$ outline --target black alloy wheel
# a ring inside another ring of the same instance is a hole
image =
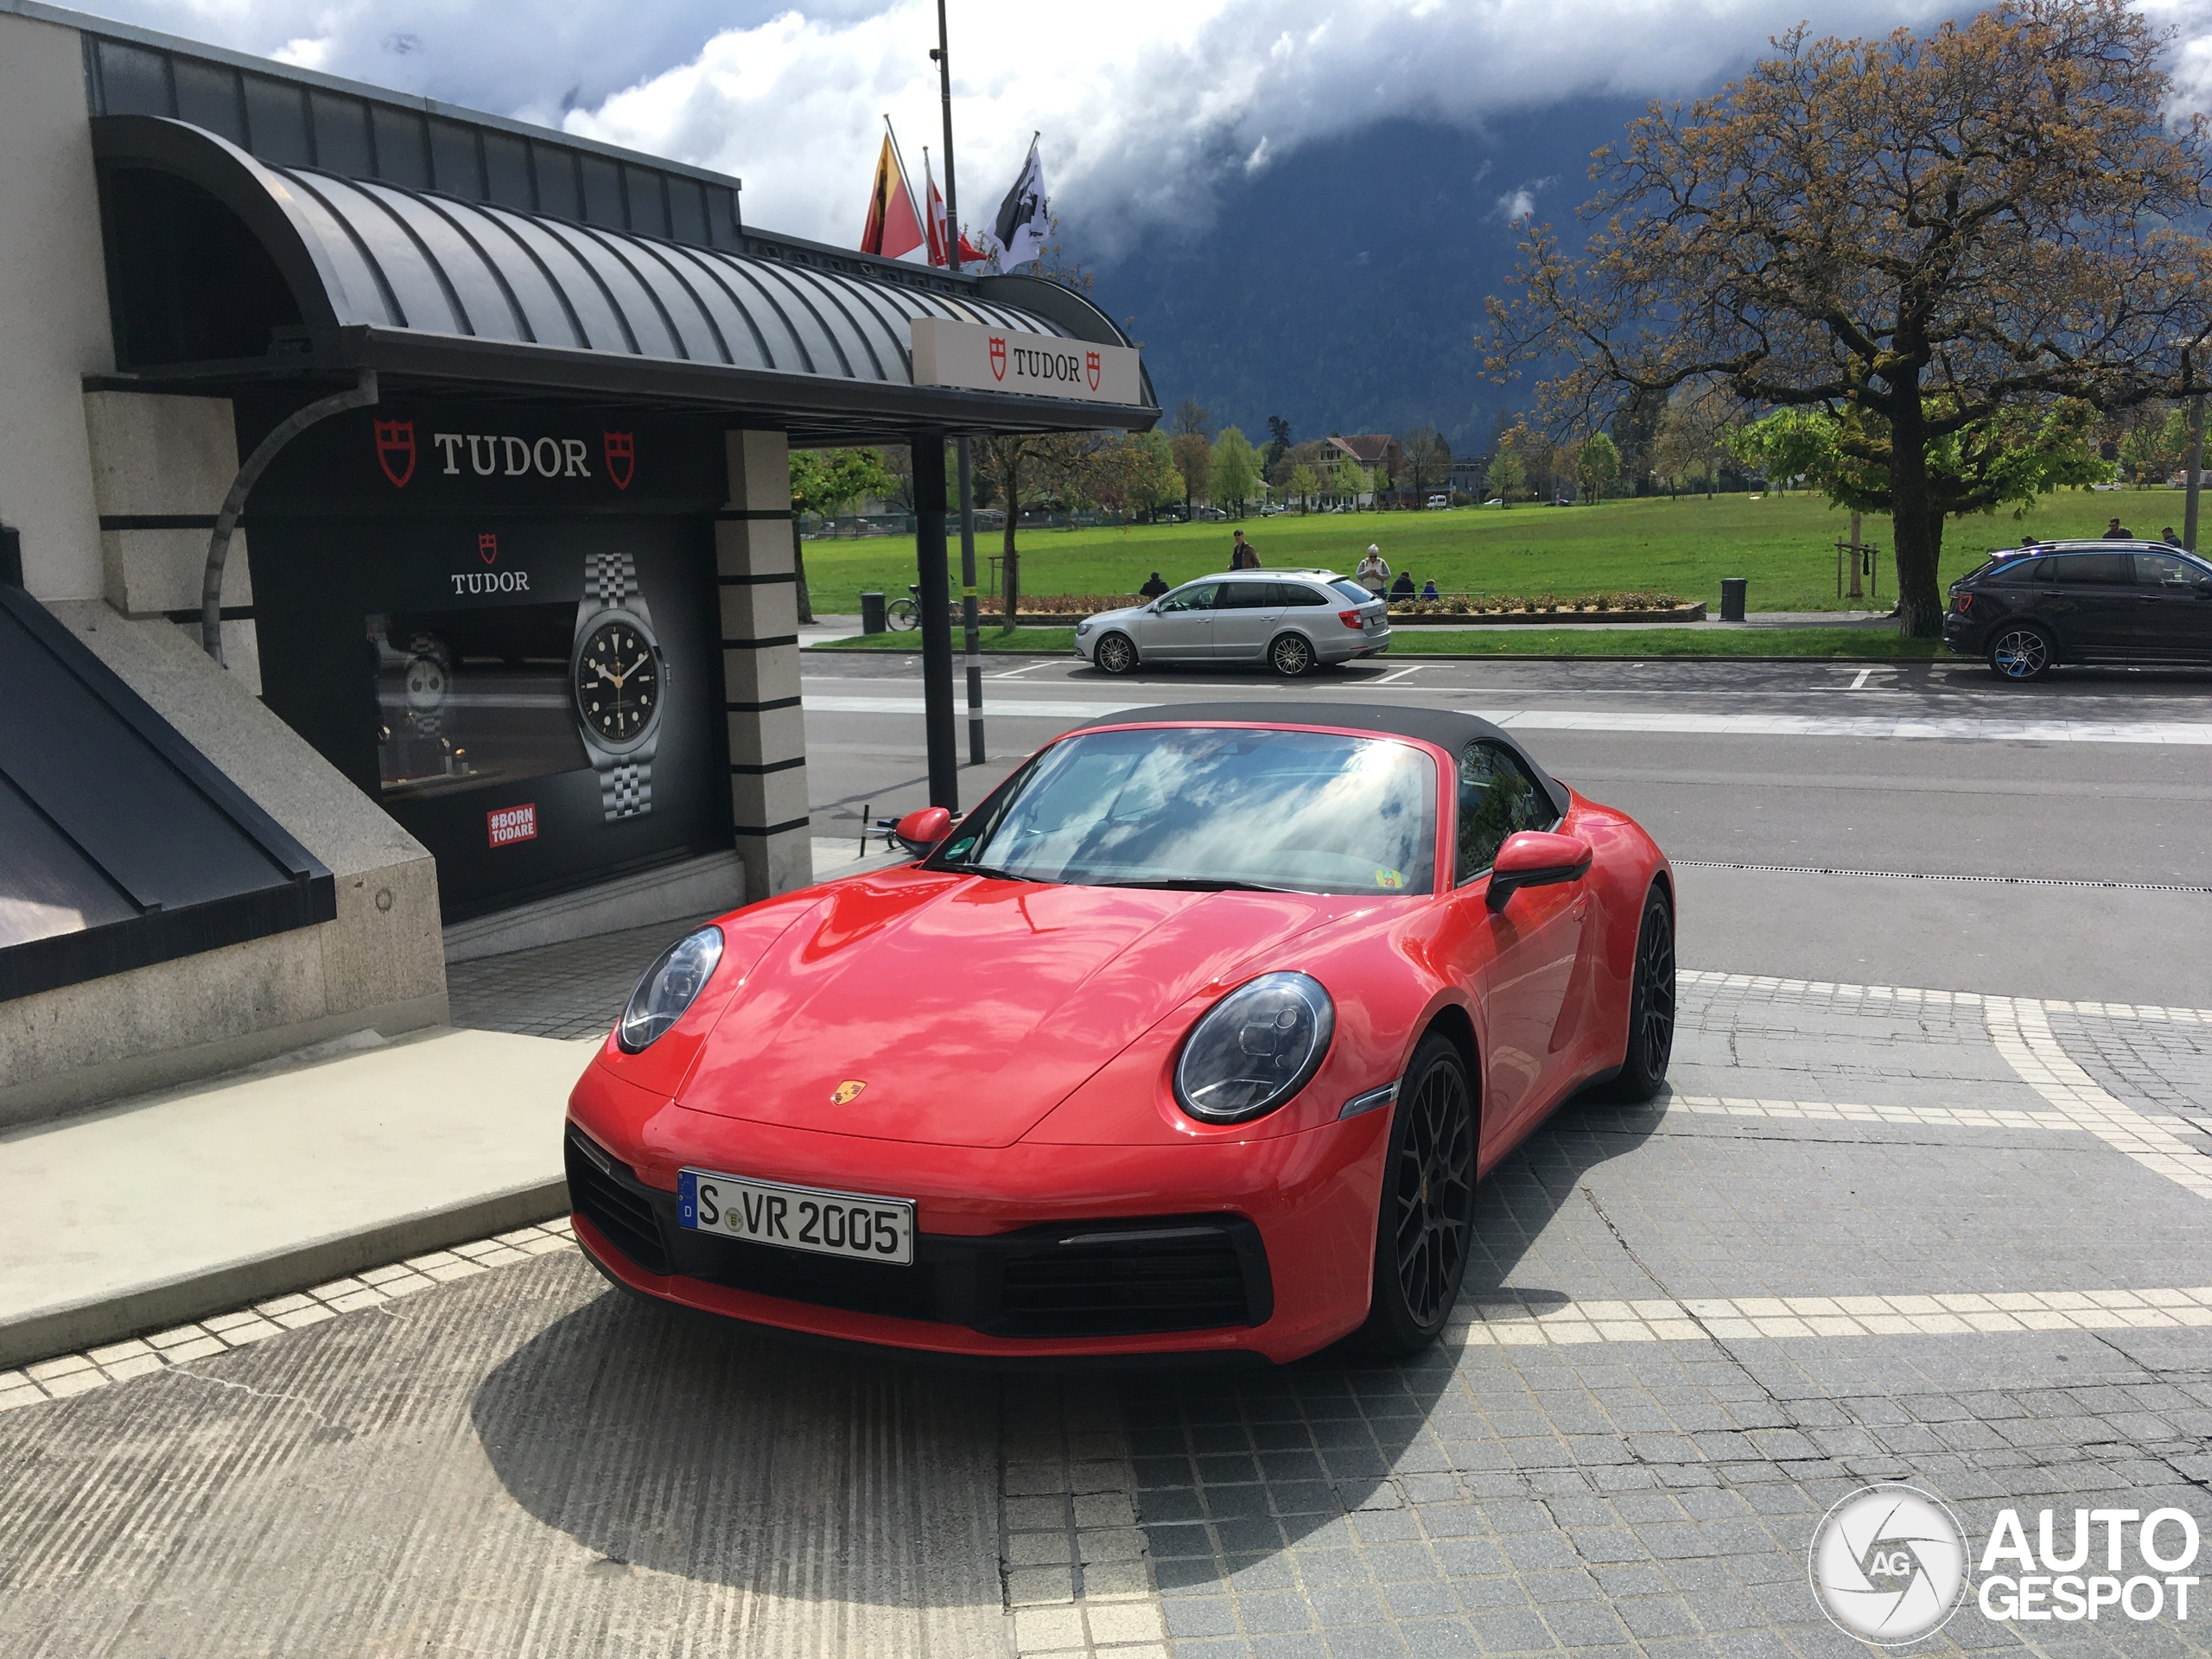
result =
[[[1303,635],[1294,632],[1287,632],[1277,637],[1269,648],[1269,661],[1274,671],[1285,678],[1299,677],[1309,671],[1315,663],[1314,647]]]
[[[1417,1353],[1436,1339],[1458,1299],[1470,1254],[1474,1212],[1477,1119],[1472,1092],[1459,1051],[1446,1037],[1433,1033],[1418,1046],[1395,1104],[1381,1200],[1370,1313],[1361,1334],[1365,1345],[1386,1357],[1404,1357]]]
[[[1638,935],[1630,1001],[1628,1038],[1624,1064],[1604,1092],[1611,1100],[1632,1103],[1650,1101],[1665,1084],[1676,1018],[1676,979],[1673,917],[1664,893],[1656,884],[1647,897]]]
[[[2050,637],[2042,629],[2030,624],[2012,624],[2000,627],[1990,643],[1988,657],[1992,671],[2001,678],[2023,682],[2044,678],[2053,664],[2056,654]]]
[[[1109,632],[1101,637],[1094,650],[1094,660],[1096,666],[1109,676],[1128,673],[1137,665],[1138,655],[1133,643],[1126,635],[1117,632]]]

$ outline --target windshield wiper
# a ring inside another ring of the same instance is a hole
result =
[[[962,863],[958,864],[949,864],[944,867],[949,872],[973,874],[989,878],[1038,884],[1050,884],[1048,878],[1030,875],[996,867]]]
[[[1305,890],[1225,878],[1164,878],[1085,882],[1081,885],[1121,888],[1144,888],[1198,892],[1230,891],[1280,893],[1299,893]]]

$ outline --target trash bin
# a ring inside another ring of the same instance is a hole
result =
[[[880,591],[870,591],[861,594],[861,613],[863,634],[870,635],[887,632],[885,594]]]
[[[1745,620],[1747,578],[1738,577],[1721,579],[1720,620],[1725,622],[1742,622]]]

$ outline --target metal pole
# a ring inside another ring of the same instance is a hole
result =
[[[982,702],[982,667],[980,653],[980,626],[972,491],[970,440],[963,435],[956,441],[963,584],[963,615],[965,635],[966,680],[970,764],[980,765],[987,760]]]
[[[915,432],[910,441],[916,505],[918,606],[923,641],[927,760],[931,804],[958,812],[957,751],[953,699],[949,582],[947,557],[945,439],[942,430]]]
[[[940,72],[944,145],[946,175],[944,188],[947,224],[947,251],[949,269],[957,272],[961,268],[959,220],[957,217],[946,8],[946,0],[938,0],[939,46],[931,55],[938,63]]]
[[[975,545],[970,439],[963,435],[956,440],[958,508],[962,552],[963,607],[970,764],[982,765],[987,759],[983,721],[976,565]],[[949,270],[961,270],[960,223],[957,213],[946,0],[938,0],[939,45],[932,55],[939,67],[945,173],[946,248]]]
[[[2199,522],[2200,476],[2202,472],[2205,421],[2205,397],[2201,393],[2191,398],[2190,425],[2183,543],[2185,549],[2193,553],[2196,548]]]

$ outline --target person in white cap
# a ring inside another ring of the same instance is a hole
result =
[[[1391,575],[1390,568],[1381,555],[1378,544],[1371,544],[1357,567],[1355,579],[1371,594],[1381,596],[1386,592]]]

